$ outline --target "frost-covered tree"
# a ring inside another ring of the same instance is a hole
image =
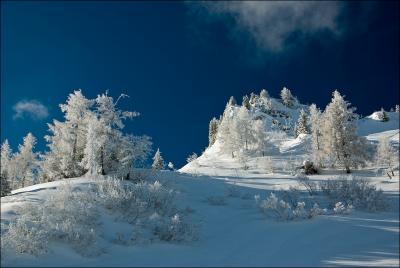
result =
[[[253,127],[254,131],[253,133],[254,135],[254,142],[255,146],[254,146],[256,151],[261,152],[261,155],[264,156],[265,154],[266,148],[268,144],[265,121],[261,120],[255,120],[252,127]]]
[[[11,165],[13,164],[12,161],[12,151],[9,145],[9,143],[7,139],[6,139],[1,146],[1,171],[0,175],[11,184],[13,179],[11,178],[12,172],[11,173],[12,168]]]
[[[187,159],[187,163],[189,163],[197,159],[198,157],[198,155],[194,152],[188,156]]]
[[[250,101],[248,96],[246,95],[244,96],[243,97],[242,106],[249,110],[251,106],[250,105]]]
[[[395,112],[400,113],[400,106],[398,103],[395,107]]]
[[[291,92],[288,88],[284,87],[281,91],[280,93],[281,99],[283,104],[288,107],[292,107],[293,106],[295,102],[295,98],[293,96]]]
[[[250,104],[254,106],[258,103],[259,99],[259,97],[256,93],[255,95],[253,92],[250,94],[250,98],[249,100]]]
[[[322,136],[321,129],[322,125],[321,118],[321,112],[314,103],[310,107],[310,114],[311,136],[311,145],[310,149],[311,159],[314,164],[318,167],[322,167],[323,165],[324,152],[322,146]]]
[[[324,112],[322,121],[323,145],[324,151],[331,164],[335,166],[337,165],[345,168],[347,173],[350,173],[350,167],[356,167],[360,164],[363,164],[368,157],[366,150],[367,145],[365,138],[357,136],[357,126],[356,122],[357,116],[354,112],[355,108],[350,107],[350,103],[346,101],[336,89],[333,93],[333,97],[331,103],[328,104]]]
[[[54,120],[52,124],[48,124],[50,135],[46,135],[45,138],[48,143],[49,151],[44,155],[44,159],[42,165],[42,169],[48,180],[52,180],[79,176],[84,174],[85,170],[80,164],[80,163],[84,156],[84,151],[86,144],[89,120],[93,117],[91,108],[95,101],[87,99],[82,93],[81,90],[77,90],[68,95],[68,98],[65,104],[60,104],[61,111],[64,113],[65,122]]]
[[[2,174],[0,174],[0,193],[1,197],[8,195],[11,191],[11,187],[10,187],[8,179]]]
[[[375,157],[376,164],[381,167],[384,167],[388,169],[388,175],[390,176],[394,176],[394,168],[399,165],[399,152],[395,148],[391,146],[389,138],[381,138],[379,141]]]
[[[169,162],[167,166],[169,169],[170,170],[172,171],[175,170],[174,165],[172,162]]]
[[[213,145],[215,143],[217,136],[218,128],[219,124],[219,120],[214,117],[210,122],[209,125],[209,147]]]
[[[262,89],[260,93],[260,98],[262,98],[266,99],[270,98],[268,91],[264,89]]]
[[[301,134],[309,134],[310,132],[308,124],[307,116],[304,110],[305,109],[301,109],[297,124],[296,129],[296,137],[300,135]]]
[[[161,155],[161,153],[159,149],[160,148],[158,148],[153,158],[153,162],[152,167],[153,169],[160,170],[164,169],[165,165],[164,161]]]
[[[36,144],[36,138],[29,132],[23,139],[23,144],[18,146],[18,154],[17,152],[14,158],[15,171],[15,177],[20,186],[24,187],[35,183],[35,174],[37,171],[38,166],[37,153],[34,153],[33,150]]]
[[[380,121],[385,122],[389,121],[389,118],[387,114],[383,108],[381,108],[381,109],[378,113],[377,111],[377,116]]]
[[[255,141],[253,125],[253,121],[248,110],[248,109],[243,106],[238,109],[236,116],[234,117],[233,124],[233,132],[232,134],[239,143],[246,150],[250,149],[249,148],[249,144],[254,143]]]
[[[237,103],[234,97],[232,96],[231,96],[228,102],[228,105],[231,106],[235,106]]]
[[[90,173],[105,174],[118,172],[129,169],[134,156],[128,153],[132,151],[129,138],[123,135],[122,130],[124,127],[123,120],[130,119],[139,115],[137,112],[123,111],[117,108],[117,104],[120,99],[128,96],[123,94],[114,102],[114,99],[106,93],[98,95],[95,101],[95,108],[92,116],[89,117],[89,127],[86,138],[87,144],[84,151],[84,156],[80,164]],[[121,160],[123,165],[121,166]]]

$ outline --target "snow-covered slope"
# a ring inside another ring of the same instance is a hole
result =
[[[243,176],[232,178],[227,173],[225,177],[192,176],[173,172],[163,172],[157,176],[164,183],[179,191],[177,202],[181,208],[189,208],[193,222],[197,223],[198,240],[188,243],[175,243],[157,242],[127,246],[112,242],[119,232],[134,230],[128,225],[115,220],[110,213],[102,212],[100,226],[104,235],[98,238],[98,244],[103,250],[101,255],[84,258],[67,244],[51,243],[49,252],[38,257],[21,254],[2,254],[2,266],[138,266],[244,266],[399,266],[399,238],[398,183],[389,183],[386,178],[373,178],[376,185],[385,189],[385,193],[393,199],[394,208],[384,213],[372,213],[355,212],[349,215],[324,215],[311,220],[284,222],[276,222],[263,216],[255,206],[253,196],[257,194],[265,197],[273,190],[298,184],[291,178],[284,175],[277,175],[273,178]],[[1,212],[2,224],[17,216],[15,212],[17,207],[32,204],[42,204],[62,182],[58,181],[20,189],[10,196],[1,198]],[[71,179],[72,185],[76,188],[85,188],[91,181],[85,178]],[[326,175],[319,175],[312,178],[316,180],[326,179]],[[209,202],[210,198],[222,201],[219,203]],[[374,176],[368,172],[363,174],[367,176]]]

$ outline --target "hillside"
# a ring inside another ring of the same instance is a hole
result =
[[[119,244],[115,241],[119,233],[127,235],[136,229],[117,218],[113,212],[103,209],[96,230],[98,234],[95,246],[102,250],[99,255],[84,257],[74,250],[71,244],[49,241],[49,251],[37,257],[26,254],[16,254],[6,248],[2,248],[2,266],[153,266],[322,266],[399,266],[399,249],[398,226],[399,222],[398,205],[398,183],[390,183],[384,178],[374,178],[376,185],[385,189],[385,194],[390,197],[394,206],[390,211],[374,214],[356,211],[350,214],[340,215],[323,215],[311,220],[284,222],[276,221],[266,218],[255,205],[253,195],[267,196],[273,190],[297,185],[296,181],[283,174],[267,178],[259,174],[259,177],[253,176],[230,177],[229,172],[223,177],[193,176],[162,171],[158,176],[159,180],[178,191],[177,202],[179,209],[187,211],[191,224],[195,224],[197,239],[191,242],[181,243],[169,243],[161,241],[143,241],[128,245]],[[63,182],[58,181],[15,190],[11,196],[2,198],[1,218],[3,225],[17,216],[18,207],[23,207],[28,205],[39,206],[57,190]],[[95,182],[87,177],[69,180],[74,189],[87,189],[88,185]],[[326,179],[326,176],[317,175],[313,180]],[[364,171],[363,175],[373,175]]]

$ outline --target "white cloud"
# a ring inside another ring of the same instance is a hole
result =
[[[244,32],[249,34],[254,40],[259,48],[276,52],[282,50],[285,46],[285,41],[289,38],[291,34],[296,32],[307,35],[313,34],[322,30],[327,30],[335,34],[340,33],[336,20],[343,6],[339,2],[316,1],[236,1],[229,2],[225,1],[217,2],[205,2],[189,4],[191,8],[196,10],[198,15],[205,16],[228,18],[233,19],[234,23],[233,30],[237,32]],[[208,18],[203,19],[208,20]]]
[[[43,119],[47,117],[49,113],[47,107],[43,105],[43,104],[36,100],[22,100],[18,102],[12,107],[16,114],[13,115],[13,119],[23,118],[28,115],[31,119],[38,120]]]

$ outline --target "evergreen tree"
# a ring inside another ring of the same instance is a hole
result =
[[[29,186],[27,184],[35,184],[35,173],[38,167],[37,157],[37,153],[34,153],[33,150],[36,144],[36,138],[29,132],[23,139],[23,144],[19,146],[19,150],[15,157],[15,166],[16,177],[21,187]]]
[[[293,96],[291,92],[288,88],[284,87],[281,91],[280,95],[283,104],[288,107],[292,107],[294,105],[295,99]]]
[[[153,158],[154,162],[153,160],[152,168],[156,170],[160,170],[164,169],[165,165],[164,161],[161,155],[159,148],[158,148]]]
[[[360,164],[362,165],[368,157],[366,152],[367,146],[365,138],[359,137],[357,135],[357,123],[356,119],[359,118],[354,114],[355,108],[350,107],[350,103],[344,100],[344,99],[337,90],[335,90],[330,104],[328,104],[323,115],[323,124],[322,129],[325,154],[333,166],[338,165],[344,167],[347,173],[350,173],[350,167],[356,167]]]
[[[258,102],[259,96],[255,94],[253,92],[250,94],[250,98],[249,101],[251,105],[255,106]]]
[[[250,108],[250,101],[248,96],[246,95],[244,96],[243,97],[242,106],[246,108],[248,111]]]
[[[304,110],[305,109],[301,109],[297,124],[296,131],[296,137],[300,135],[301,134],[309,134],[310,132],[307,120],[307,116]]]
[[[42,164],[42,169],[48,180],[52,180],[80,176],[84,174],[85,170],[80,164],[84,156],[84,151],[86,144],[89,119],[93,116],[90,110],[95,101],[89,100],[82,94],[81,90],[77,90],[68,95],[68,98],[65,104],[60,104],[60,109],[64,114],[65,122],[54,120],[52,124],[48,124],[50,135],[46,135],[45,138],[48,143],[49,150],[44,156],[44,160]]]
[[[218,129],[219,125],[219,120],[214,117],[210,122],[209,125],[209,147],[213,145],[215,143],[217,136]]]
[[[0,174],[3,179],[8,181],[9,182],[11,181],[10,185],[11,183],[12,185],[12,181],[11,174],[12,169],[11,165],[13,164],[12,161],[12,151],[10,147],[7,139],[6,139],[1,146],[1,166],[0,170],[1,172]]]

